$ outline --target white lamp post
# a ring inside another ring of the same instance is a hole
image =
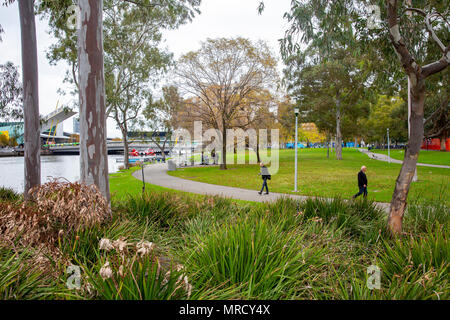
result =
[[[389,128],[387,128],[387,135],[388,151],[388,160],[389,164],[391,162],[390,157],[390,145],[389,132]]]
[[[294,192],[298,192],[297,187],[297,175],[298,177],[297,169],[298,155],[297,157],[298,139],[298,120],[299,108],[295,108],[294,110],[295,114],[295,177]]]

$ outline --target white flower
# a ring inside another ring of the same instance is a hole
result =
[[[114,248],[117,248],[115,249],[121,252],[127,247],[127,242],[122,239],[124,238],[120,238],[120,239],[114,241],[113,244]]]
[[[185,288],[188,295],[188,297],[190,297],[192,292],[192,288],[193,288],[191,284],[189,284],[188,279],[187,275],[186,277],[185,275],[184,280]]]
[[[145,241],[141,241],[136,245],[137,251],[137,252],[141,257],[148,254],[149,253],[153,250],[155,246],[152,242]]]
[[[99,249],[102,250],[111,251],[109,250],[113,249],[113,246],[110,240],[105,238],[102,238],[99,243]]]
[[[119,275],[123,277],[124,275],[123,269],[124,269],[123,265],[122,264],[119,268],[119,272],[118,270]]]
[[[99,273],[103,280],[104,280],[108,279],[112,277],[112,270],[109,266],[109,262],[107,261],[102,267],[99,272]]]

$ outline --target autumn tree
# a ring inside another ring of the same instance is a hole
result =
[[[220,38],[218,39],[209,39],[203,43],[198,51],[187,53],[179,59],[176,71],[177,81],[177,86],[181,89],[181,93],[192,98],[190,108],[192,118],[202,121],[204,126],[215,129],[221,132],[222,147],[220,169],[226,169],[226,159],[227,129],[232,128],[232,122],[239,116],[239,112],[244,108],[244,100],[253,92],[275,87],[277,80],[276,62],[267,44],[261,41],[254,43],[246,39],[241,38],[231,39]]]
[[[276,128],[276,116],[274,112],[276,111],[277,98],[275,94],[266,89],[264,90],[250,92],[246,98],[242,100],[242,106],[236,114],[235,119],[231,122],[231,127],[241,129],[244,131],[254,130],[256,137],[255,141],[246,135],[241,137],[240,135],[236,136],[236,141],[234,145],[242,144],[246,145],[255,152],[257,159],[257,163],[261,162],[260,152],[261,142],[261,138],[259,134],[259,130],[270,130]],[[265,142],[270,143],[270,141],[266,141]]]

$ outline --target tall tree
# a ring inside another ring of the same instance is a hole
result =
[[[107,139],[106,120],[105,88],[103,54],[103,0],[79,0],[79,6],[81,14],[81,27],[78,32],[79,99],[80,113],[80,179],[83,183],[96,185],[108,201],[110,200],[108,169]]]
[[[387,2],[387,8],[389,32],[389,37],[394,48],[401,62],[404,71],[410,80],[411,107],[410,130],[410,137],[400,173],[397,179],[391,202],[390,212],[388,222],[389,227],[393,233],[398,234],[402,232],[402,222],[404,213],[406,206],[406,201],[411,182],[413,178],[424,134],[424,108],[426,93],[426,79],[434,74],[438,73],[445,69],[450,62],[450,43],[446,47],[437,35],[430,19],[441,17],[439,13],[428,13],[423,10],[416,8],[407,8],[405,9],[420,14],[424,19],[426,29],[429,35],[429,40],[434,41],[441,51],[442,55],[440,59],[423,66],[418,63],[415,58],[409,50],[401,34],[398,14],[399,4],[397,0],[392,0]]]
[[[137,122],[141,111],[151,98],[150,82],[155,82],[160,74],[165,71],[172,61],[172,55],[157,48],[162,36],[159,28],[169,24],[165,15],[161,16],[161,11],[151,7],[144,7],[140,8],[130,3],[107,0],[105,9],[106,15],[104,23],[106,37],[105,44],[106,95],[107,114],[115,120],[117,125],[121,130],[124,147],[124,165],[127,169],[129,165],[128,128]],[[178,23],[176,16],[172,23]]]
[[[22,69],[23,84],[24,138],[24,160],[25,186],[24,195],[27,200],[29,197],[29,190],[34,187],[40,185],[41,181],[40,142],[40,128],[38,86],[38,67],[37,52],[36,31],[34,7],[34,0],[18,0],[21,31]]]
[[[401,233],[403,216],[406,206],[406,200],[416,167],[417,160],[423,136],[423,119],[426,87],[425,80],[439,73],[447,67],[450,59],[449,48],[442,41],[448,37],[447,2],[438,0],[418,1],[414,4],[419,8],[406,8],[403,1],[393,0],[374,0],[368,1],[343,0],[341,1],[293,1],[290,10],[285,15],[290,24],[282,43],[282,52],[288,55],[300,50],[300,44],[296,43],[296,35],[302,32],[301,40],[306,43],[313,42],[329,45],[337,41],[344,41],[349,45],[348,50],[355,54],[362,52],[369,54],[374,63],[373,67],[375,88],[385,90],[384,94],[393,95],[392,91],[397,91],[405,88],[405,73],[410,80],[411,109],[410,128],[411,134],[400,173],[397,179],[391,203],[388,224],[390,230],[396,234]],[[366,9],[368,4],[372,4],[371,9],[376,8],[375,13]],[[402,69],[397,62],[400,58]],[[409,16],[408,12],[417,13]],[[265,7],[260,5],[260,11]]]
[[[395,141],[398,142],[407,140],[407,118],[402,116],[406,107],[406,102],[399,97],[389,97],[385,95],[380,95],[375,103],[371,103],[369,114],[367,118],[361,118],[357,125],[363,128],[362,134],[366,142],[386,143],[387,129],[389,128],[390,137],[391,141]]]
[[[200,0],[104,0],[104,32],[106,36],[104,43],[106,80],[106,99],[107,114],[115,120],[122,133],[124,143],[125,163],[127,167],[128,153],[127,132],[129,127],[136,118],[150,94],[148,84],[149,80],[155,81],[159,73],[164,70],[170,59],[170,55],[156,48],[162,38],[161,29],[175,29],[180,25],[192,20],[195,14],[199,12]],[[60,60],[65,60],[71,65],[71,69],[67,72],[66,81],[73,83],[75,87],[75,91],[79,90],[78,75],[80,69],[76,41],[77,34],[73,31],[77,22],[69,24],[77,10],[68,10],[74,0],[53,0],[41,3],[40,10],[48,17],[52,32],[58,42],[51,46],[48,56],[51,63],[55,63]]]
[[[183,93],[192,97],[191,110],[191,117],[203,122],[203,125],[221,131],[222,147],[220,169],[226,169],[226,157],[227,129],[231,128],[231,123],[239,116],[239,112],[244,107],[243,100],[248,97],[251,92],[259,91],[266,88],[274,88],[277,84],[276,61],[266,43],[260,41],[254,44],[243,38],[230,39],[221,38],[217,39],[209,39],[203,43],[198,51],[188,53],[180,58],[176,72],[178,79],[178,86]]]
[[[178,116],[184,107],[184,101],[178,92],[177,88],[173,86],[165,86],[162,88],[163,96],[161,98],[148,104],[143,112],[146,121],[142,123],[141,127],[148,127],[152,130],[149,139],[154,143],[155,143],[160,150],[164,161],[166,156],[167,145],[171,138],[173,132],[181,124]],[[165,134],[161,136],[160,131]]]
[[[306,114],[308,120],[316,123],[321,131],[330,132],[335,132],[336,138],[336,158],[342,161],[343,128],[347,129],[346,136],[356,136],[358,128],[355,124],[358,117],[365,115],[366,100],[368,96],[365,84],[369,74],[364,68],[364,61],[350,56],[344,48],[335,48],[334,52],[328,54],[326,59],[317,56],[316,50],[306,50],[303,59],[293,58],[287,59],[287,66],[285,73],[291,95],[296,98],[302,111]]]

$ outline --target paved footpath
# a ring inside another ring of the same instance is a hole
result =
[[[145,182],[156,185],[176,190],[205,195],[215,195],[227,198],[259,202],[275,202],[278,198],[287,197],[297,200],[303,201],[311,197],[290,194],[274,193],[269,193],[269,195],[259,195],[257,190],[253,190],[245,189],[211,184],[194,181],[171,176],[167,174],[168,169],[166,164],[152,164],[144,167],[144,174]],[[389,210],[389,203],[379,203],[375,203],[387,213]],[[133,173],[133,176],[142,181],[142,170],[138,170]]]
[[[404,163],[402,162],[404,161],[391,158],[384,154],[374,153],[369,151],[365,149],[357,149],[361,152],[365,154],[370,158],[376,160],[388,162],[390,158],[390,162],[400,164]],[[429,164],[421,163],[417,163],[417,166],[422,166],[439,168],[443,168],[450,169],[450,166],[442,165]]]

